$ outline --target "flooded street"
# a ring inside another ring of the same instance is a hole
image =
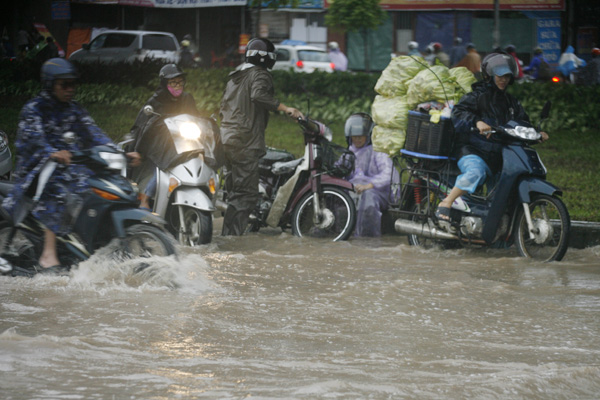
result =
[[[183,249],[179,259],[155,259],[143,273],[133,273],[139,260],[111,266],[99,255],[81,265],[68,277],[0,278],[0,392],[3,399],[297,399],[593,399],[600,391],[600,247],[569,250],[563,262],[548,264],[533,263],[517,256],[516,250],[485,250],[467,249],[426,252],[408,245],[404,237],[390,236],[337,243],[298,238],[273,228],[239,238],[220,236],[217,223],[213,243],[196,249]]]

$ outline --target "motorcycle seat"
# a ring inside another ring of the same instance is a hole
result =
[[[291,173],[293,173],[297,167],[303,160],[303,158],[298,159],[285,162],[278,162],[274,163],[272,167],[272,171],[274,175],[283,175]]]

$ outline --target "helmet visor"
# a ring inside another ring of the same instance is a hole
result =
[[[270,52],[263,50],[248,50],[246,54],[247,57],[250,57],[258,55],[262,57],[268,56],[271,60],[276,60],[277,57],[275,52]]]

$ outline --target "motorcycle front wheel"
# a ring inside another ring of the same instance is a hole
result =
[[[532,197],[531,201],[528,205],[534,230],[533,237],[530,235],[526,215],[522,209],[517,216],[516,226],[515,242],[521,256],[531,258],[537,261],[561,261],[567,250],[570,233],[570,217],[567,209],[562,200],[557,197],[539,194]]]
[[[139,258],[137,257],[147,258],[155,256],[168,256],[176,253],[174,241],[171,236],[155,226],[146,224],[136,224],[129,226],[126,230],[126,237],[120,240],[120,244],[119,255],[125,258]]]
[[[333,187],[325,187],[321,196],[321,207],[322,211],[326,216],[326,220],[321,219],[316,225],[313,219],[314,212],[312,192],[305,194],[294,209],[291,225],[293,234],[300,237],[304,236],[329,239],[333,241],[343,240],[347,240],[352,233],[356,223],[356,209],[353,201],[346,191]]]
[[[12,229],[10,225],[4,221],[0,223],[0,249],[3,253],[0,255],[11,263],[15,269],[13,272],[20,268],[29,271],[34,271],[34,266],[37,265],[38,260],[41,249],[36,249],[36,247],[21,231],[17,231],[10,245],[6,247],[6,242],[8,239]]]
[[[207,211],[202,211],[192,207],[183,207],[183,217],[185,225],[185,231],[188,233],[184,233],[182,229],[179,230],[178,235],[179,242],[183,245],[194,247],[200,245],[210,243],[212,239],[213,223],[211,214]]]

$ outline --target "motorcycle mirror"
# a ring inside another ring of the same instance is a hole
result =
[[[148,116],[153,114],[158,115],[154,110],[152,106],[150,105],[146,105],[145,107],[144,105],[143,111],[145,115],[149,115]]]

